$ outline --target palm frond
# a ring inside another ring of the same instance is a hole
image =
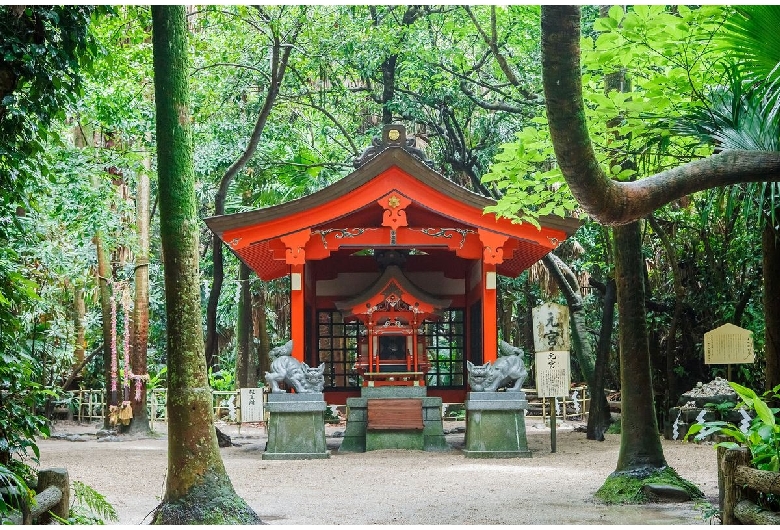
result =
[[[734,7],[734,13],[725,23],[721,40],[736,60],[740,61],[755,77],[756,86],[761,86],[769,109],[765,114],[775,119],[780,112],[780,30],[780,5],[743,5]]]
[[[723,84],[710,89],[705,106],[698,108],[677,122],[673,128],[675,134],[694,136],[704,143],[711,144],[722,150],[731,149],[761,151],[780,151],[780,123],[777,112],[772,112],[765,91],[748,78],[742,66],[734,64],[727,64],[724,69],[725,75]]]

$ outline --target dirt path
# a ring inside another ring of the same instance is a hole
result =
[[[220,449],[235,490],[270,524],[598,524],[707,524],[700,508],[692,503],[637,506],[606,506],[593,500],[593,494],[615,468],[619,449],[619,435],[608,435],[605,442],[591,442],[569,422],[558,428],[557,453],[551,454],[549,429],[529,417],[527,427],[530,459],[483,460],[463,458],[463,433],[448,434],[447,439],[453,450],[446,453],[386,450],[359,454],[337,454],[340,438],[333,435],[344,426],[329,426],[325,432],[332,455],[330,459],[302,461],[270,461],[259,458],[267,443],[265,429],[261,427],[222,425],[219,427],[242,446]],[[40,441],[42,467],[67,467],[71,479],[86,483],[105,495],[119,513],[119,524],[149,523],[147,516],[159,502],[164,492],[167,438],[163,424],[157,424],[159,438],[138,438],[115,442],[96,440],[96,426],[59,423],[55,425],[54,437],[80,433],[82,441],[52,439]],[[713,446],[662,441],[667,462],[683,477],[699,485],[711,504],[717,506],[717,469]],[[464,424],[445,422],[446,431]]]

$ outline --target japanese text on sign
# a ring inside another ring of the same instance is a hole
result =
[[[263,422],[263,403],[262,388],[241,388],[241,395],[240,407],[241,415],[241,423],[256,422]]]
[[[532,309],[533,324],[534,332],[534,348],[536,352],[547,351],[561,351],[570,349],[569,326],[569,316],[568,307],[562,305],[551,303],[546,303]]]
[[[755,358],[752,332],[732,324],[725,324],[704,334],[704,344],[705,364],[728,364],[751,363],[755,362]]]
[[[571,384],[570,367],[570,355],[569,351],[547,351],[543,352],[536,352],[535,363],[536,384],[537,394],[540,397],[563,397],[568,396]]]

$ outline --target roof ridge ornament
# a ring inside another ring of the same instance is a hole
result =
[[[398,124],[383,125],[382,136],[372,138],[372,145],[365,149],[363,153],[354,160],[353,165],[356,168],[360,168],[376,156],[381,152],[388,148],[401,148],[411,154],[429,167],[433,168],[433,162],[427,158],[426,154],[420,149],[415,146],[416,140],[414,136],[407,137],[405,126]]]

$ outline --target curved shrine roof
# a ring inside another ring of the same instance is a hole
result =
[[[367,160],[358,169],[330,186],[304,197],[282,204],[247,212],[205,218],[206,225],[241,259],[266,280],[288,274],[289,266],[285,251],[295,244],[305,251],[306,260],[321,259],[337,248],[349,247],[360,248],[418,248],[447,246],[463,257],[479,259],[485,241],[503,241],[503,257],[498,261],[497,273],[514,277],[540,259],[577,230],[581,222],[575,219],[546,216],[540,218],[541,230],[527,223],[517,224],[484,212],[485,207],[494,205],[495,201],[463,188],[432,169],[405,147],[406,139],[402,126],[386,126],[383,133],[384,141],[374,145],[375,156],[362,156]]]

